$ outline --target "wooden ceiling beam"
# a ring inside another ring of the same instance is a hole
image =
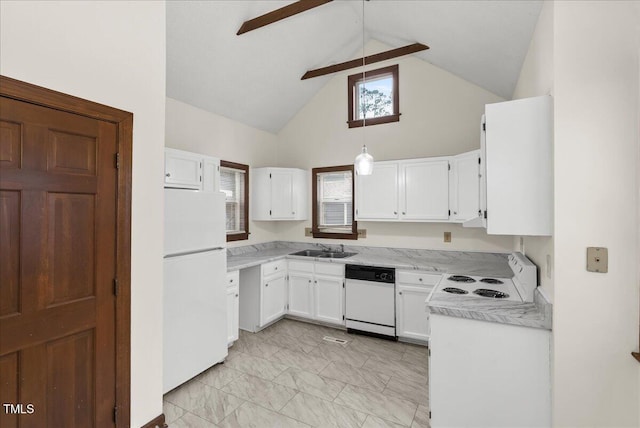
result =
[[[308,71],[302,76],[301,80],[304,80],[354,68],[410,54],[429,49],[429,46],[419,43],[415,43],[399,48],[393,49],[379,53],[333,65]]]
[[[287,18],[330,2],[333,0],[300,0],[296,2],[250,20],[244,22],[236,34],[240,35],[245,33]]]

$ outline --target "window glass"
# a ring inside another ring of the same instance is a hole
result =
[[[248,166],[224,161],[221,161],[220,178],[220,189],[225,195],[225,201],[227,241],[248,239],[248,181]]]
[[[316,168],[312,169],[314,202],[313,217],[313,237],[351,239],[357,239],[356,226],[353,215],[353,165],[336,167]]]

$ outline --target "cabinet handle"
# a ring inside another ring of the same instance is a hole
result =
[[[309,283],[311,283],[311,280],[308,280]]]
[[[233,283],[233,279],[230,279],[229,282],[232,283]]]
[[[265,284],[265,287],[268,287],[269,284],[267,284],[269,283]]]
[[[399,291],[399,295],[402,295],[402,291]]]
[[[396,215],[397,215],[397,211],[394,211],[393,214]]]
[[[317,280],[315,280],[314,283],[317,284]]]
[[[419,281],[422,282],[423,280],[423,278],[419,278]]]
[[[278,270],[278,267],[276,265],[275,270]]]
[[[295,215],[295,211],[294,212],[293,210],[292,215]]]
[[[239,293],[238,295],[236,292],[235,297],[239,297]]]
[[[172,175],[170,173],[166,173],[165,175],[166,177],[170,177]]]
[[[406,212],[402,212],[402,215],[406,215]]]
[[[458,212],[454,211],[454,215],[457,215],[457,213]]]

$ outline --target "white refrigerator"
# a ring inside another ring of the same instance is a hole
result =
[[[223,193],[166,188],[165,193],[164,279],[163,319],[163,393],[167,392],[223,360],[227,356],[226,275],[225,197]]]

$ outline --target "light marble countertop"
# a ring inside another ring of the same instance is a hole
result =
[[[227,271],[243,269],[286,258],[334,263],[381,266],[399,269],[428,271],[436,273],[450,273],[457,274],[509,278],[514,275],[508,264],[506,253],[497,253],[427,250],[356,246],[345,246],[344,251],[358,253],[353,256],[341,259],[314,258],[301,256],[292,256],[291,253],[307,249],[329,248],[335,252],[339,246],[333,245],[323,246],[316,244],[277,241],[261,244],[231,248],[227,249]],[[472,297],[442,294],[432,295],[426,303],[432,313],[471,319],[545,329],[551,329],[551,304],[537,291],[534,303],[519,303],[510,301],[490,300]]]

